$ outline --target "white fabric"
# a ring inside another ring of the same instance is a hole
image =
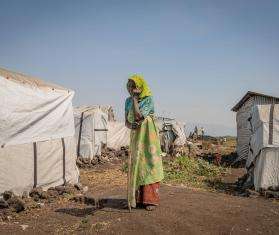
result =
[[[84,108],[75,108],[74,112],[75,122],[75,128],[76,146],[80,146],[78,155],[82,157],[87,158],[93,159],[93,157],[97,155],[101,155],[101,148],[102,144],[107,144],[107,131],[108,116],[101,109],[97,108],[92,109],[89,107]],[[81,121],[83,112],[83,121]],[[80,127],[82,122],[82,128]]]
[[[270,133],[270,126],[272,122],[270,122],[270,114],[272,105],[254,105],[251,113],[250,128],[252,133],[250,139],[249,146],[250,146],[248,158],[246,162],[246,168],[253,167],[254,185],[256,190],[267,189],[272,186],[276,187],[279,186],[279,105],[274,105],[273,122],[272,128],[274,133]],[[270,138],[270,134],[272,134],[272,143],[269,143]]]
[[[250,147],[252,151],[249,152],[249,155],[246,164],[247,167],[249,167],[261,150],[266,147],[279,147],[279,105],[274,105],[273,122],[273,141],[271,145],[269,143],[269,124],[271,105],[255,105],[252,110],[251,122],[252,134],[250,138]]]
[[[126,127],[124,122],[108,122],[108,136],[107,145],[108,147],[116,150],[120,150],[121,148],[122,147],[129,146],[130,142],[130,130]]]
[[[5,148],[0,148],[0,194],[7,190],[13,191],[17,195],[21,195],[24,191],[28,192],[33,188],[34,182],[34,154],[33,143],[25,144],[3,147]],[[55,140],[37,142],[37,186],[46,190],[50,187],[61,185],[64,183],[63,176],[63,156],[62,139],[57,139]],[[76,150],[74,137],[66,137],[65,139],[65,175],[66,181],[73,184],[78,182],[79,178],[79,172],[76,166]]]
[[[174,142],[174,144],[178,146],[180,145],[184,145],[187,143],[186,139],[186,135],[184,127],[185,127],[185,124],[177,121],[174,119],[169,119],[167,118],[163,120],[163,118],[155,118],[155,121],[156,125],[160,132],[163,130],[164,124],[168,124],[171,125],[173,131],[177,136],[177,137]],[[161,133],[160,139],[162,140],[164,138]]]
[[[46,90],[36,87],[25,86],[21,84],[4,78],[0,76],[0,146],[5,146],[21,144],[48,140],[72,136],[74,135],[74,126],[72,105],[73,91],[55,90]]]
[[[174,144],[178,146],[183,145],[185,145],[187,143],[186,136],[184,129],[185,126],[184,123],[182,123],[175,121],[173,124],[173,128],[178,137],[177,138],[174,143]]]
[[[254,184],[255,188],[257,191],[261,189],[267,189],[272,186],[277,187],[279,186],[279,148],[264,148],[257,157],[256,159],[254,171]]]

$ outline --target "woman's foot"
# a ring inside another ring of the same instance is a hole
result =
[[[145,208],[144,204],[142,203],[137,203],[136,206],[136,208],[142,209]]]
[[[144,208],[148,211],[152,211],[156,209],[156,206],[154,205],[148,205]]]

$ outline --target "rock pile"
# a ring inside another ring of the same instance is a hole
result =
[[[69,196],[70,197],[74,197],[77,195],[82,196],[89,188],[84,187],[80,184],[70,185],[72,184],[65,184],[67,185],[52,187],[45,191],[40,187],[33,188],[28,195],[26,191],[21,197],[14,195],[14,193],[10,191],[5,191],[0,197],[0,220],[7,220],[14,213],[19,213],[23,211],[35,208],[39,208],[46,203],[50,203],[54,202],[56,198]]]
[[[2,194],[2,198],[0,198],[0,209],[10,209],[14,212],[18,212],[17,213],[22,211],[25,210],[25,204],[23,200],[19,197],[14,195],[11,191],[6,191]]]
[[[85,158],[80,156],[78,157],[76,162],[78,167],[81,168],[90,168],[95,166],[99,164],[104,164],[110,162],[115,162],[123,160],[127,158],[129,154],[129,152],[128,147],[123,147],[119,150],[115,150],[111,148],[106,147],[102,149],[102,152],[100,156],[94,156],[94,158],[93,159]]]

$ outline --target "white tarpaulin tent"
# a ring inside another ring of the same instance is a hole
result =
[[[129,146],[130,142],[130,130],[126,127],[124,122],[108,122],[108,135],[107,146],[110,148],[118,150],[122,147]],[[155,118],[155,122],[157,127],[158,127],[160,134],[161,143],[162,143],[166,140],[162,140],[167,136],[162,134],[163,127],[165,123],[171,124],[171,127],[175,137],[174,145],[184,145],[186,142],[186,136],[184,130],[184,124],[180,123],[173,119],[169,119]]]
[[[74,112],[75,122],[75,131],[77,150],[77,156],[85,158],[93,159],[97,155],[101,155],[101,150],[102,144],[107,144],[107,131],[108,115],[104,112],[99,107],[89,106],[84,107],[79,107],[75,108]]]
[[[249,143],[251,135],[252,134],[249,119],[251,116],[253,107],[256,105],[260,105],[271,104],[279,103],[279,98],[255,92],[248,91],[245,95],[232,109],[232,111],[236,112],[237,132],[237,151],[238,157],[237,161],[245,160],[246,161],[248,157],[249,153]]]
[[[72,100],[74,92],[53,84],[47,83],[38,79],[27,76],[0,68],[0,170],[0,193],[6,190],[11,190],[17,194],[21,194],[25,191],[29,191],[34,187],[41,186],[45,189],[54,186],[61,185],[66,182],[73,183],[78,182],[79,173],[75,163],[75,157],[76,149],[74,144],[74,122],[72,104]]]
[[[279,104],[272,104],[270,105],[256,105],[253,107],[250,122],[252,134],[250,138],[250,149],[246,165],[247,168],[254,167],[254,185],[256,190],[262,189],[266,189],[271,186],[275,187],[279,186]]]
[[[108,122],[108,135],[107,146],[110,148],[117,150],[120,150],[122,146],[123,147],[129,146],[130,142],[130,129],[129,129],[126,127],[124,122]]]
[[[171,126],[171,130],[172,130],[175,136],[174,144],[178,146],[186,144],[186,135],[184,130],[185,124],[177,121],[178,120],[168,118],[160,117],[156,117],[155,120],[155,122],[158,128],[160,133],[164,132],[164,126],[168,125]]]

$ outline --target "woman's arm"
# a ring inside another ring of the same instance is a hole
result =
[[[139,128],[140,124],[139,122],[130,123],[128,120],[127,115],[126,113],[125,116],[125,126],[130,129],[135,129]]]
[[[128,120],[128,114],[126,111],[125,116],[125,125],[127,128],[132,129],[132,125]]]
[[[138,97],[139,96],[135,95],[132,97],[134,112],[135,116],[135,120],[138,122],[142,121],[144,117],[143,116],[141,112],[140,111],[138,99]]]

